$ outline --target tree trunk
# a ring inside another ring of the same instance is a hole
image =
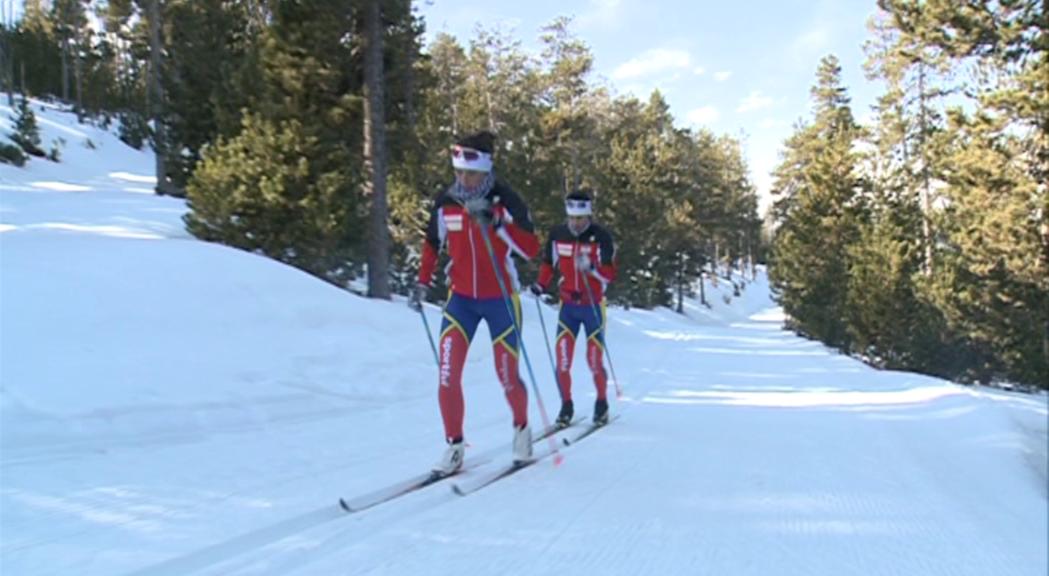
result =
[[[747,235],[747,267],[750,269],[752,281],[756,281],[756,267],[753,246],[754,241],[752,232],[748,230]]]
[[[0,89],[7,93],[8,106],[14,107],[14,91],[13,87],[14,83],[14,67],[13,65],[14,57],[9,34],[5,34],[4,41],[0,42],[0,81],[2,81],[2,85]],[[13,24],[11,20],[13,9],[10,2],[5,2],[2,6],[2,12],[0,12],[0,23],[9,31],[13,29]]]
[[[83,103],[83,78],[82,62],[79,54],[74,54],[73,65],[74,72],[75,108],[78,123],[83,123],[84,118]],[[75,33],[76,43],[73,45],[77,47],[79,53],[80,40],[79,42],[81,32],[78,29]]]
[[[61,82],[62,98],[63,102],[69,102],[69,83],[68,79],[69,73],[69,43],[68,39],[62,39],[61,60]]]
[[[701,268],[699,276],[700,296],[700,300],[701,304],[710,308],[705,296],[705,279],[704,281],[705,272]]]
[[[933,242],[931,224],[931,201],[929,160],[926,137],[929,130],[928,125],[925,86],[925,67],[923,62],[918,61],[919,101],[919,157],[921,162],[922,196],[922,216],[923,250],[924,254],[923,271],[925,276],[931,276],[934,267],[933,258]]]
[[[150,37],[150,73],[148,98],[150,115],[153,125],[153,146],[155,154],[156,194],[178,196],[180,195],[168,177],[166,168],[167,138],[164,116],[165,93],[162,83],[163,55],[163,45],[161,40],[162,22],[162,11],[161,0],[149,0],[147,5]]]
[[[683,270],[684,264],[683,259],[679,253],[677,260],[677,269],[675,275],[676,276],[677,292],[676,312],[680,314],[683,313],[683,304],[684,292],[685,276]]]
[[[719,267],[720,263],[720,242],[715,240],[714,247],[714,259],[711,266],[712,270],[712,283],[715,288],[718,284]]]
[[[367,178],[364,186],[366,195],[371,197],[370,220],[370,236],[368,250],[368,297],[390,299],[389,265],[390,255],[390,236],[388,228],[388,210],[386,188],[385,132],[383,49],[383,27],[380,0],[368,0],[365,6],[364,23],[365,30],[364,71],[365,78],[364,121],[364,165]]]

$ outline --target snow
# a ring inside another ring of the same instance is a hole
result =
[[[1047,397],[960,386],[921,375],[876,370],[783,330],[762,269],[736,299],[725,281],[706,287],[711,309],[689,299],[683,316],[668,310],[609,309],[608,345],[624,397],[611,400],[616,423],[563,452],[560,467],[547,460],[467,497],[454,496],[446,482],[358,514],[342,514],[336,500],[366,493],[426,470],[443,450],[433,357],[422,321],[398,298],[390,302],[362,299],[269,259],[189,238],[181,224],[184,202],[150,195],[152,158],[50,106],[40,114],[45,146],[60,134],[68,142],[60,164],[34,159],[23,169],[0,164],[0,573],[12,575],[457,574],[970,575],[1045,575],[1047,568]],[[491,456],[495,464],[510,458],[510,414],[494,375],[488,335],[480,331],[465,368],[467,459]],[[548,416],[557,411],[557,397],[538,314],[553,328],[557,311],[523,297],[526,348]],[[587,415],[594,396],[581,350],[577,350],[574,390],[579,410]],[[431,329],[439,324],[440,308],[425,307]],[[543,420],[532,393],[531,420],[537,429]],[[94,150],[77,144],[90,137]]]

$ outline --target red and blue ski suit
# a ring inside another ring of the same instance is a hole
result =
[[[427,228],[418,280],[420,284],[428,285],[432,280],[442,246],[451,258],[446,270],[450,283],[450,295],[445,307],[438,349],[439,363],[439,400],[447,441],[457,441],[463,438],[464,400],[462,388],[462,372],[470,343],[481,320],[487,323],[492,342],[496,372],[512,411],[514,427],[526,426],[528,417],[527,392],[518,373],[518,341],[515,326],[520,327],[521,314],[518,293],[519,283],[512,254],[529,260],[538,254],[539,244],[529,212],[523,200],[504,183],[497,181],[486,195],[500,224],[497,228],[485,227],[495,256],[489,254],[479,225],[463,205],[446,190],[434,200]],[[509,294],[515,317],[511,317],[496,274],[500,276]]]
[[[588,334],[586,358],[593,376],[598,400],[606,399],[607,376],[603,363],[605,316],[604,292],[607,285],[615,278],[616,270],[614,241],[610,232],[592,221],[577,237],[564,223],[552,228],[544,248],[542,262],[537,282],[545,290],[554,276],[555,269],[560,272],[559,293],[561,304],[556,339],[556,373],[562,401],[571,401],[571,374],[576,336],[582,325]],[[576,262],[584,256],[595,265],[589,272],[577,269]]]

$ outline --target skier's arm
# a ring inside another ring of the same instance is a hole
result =
[[[439,230],[439,226],[440,210],[436,202],[430,212],[430,218],[425,233],[425,239],[423,243],[421,261],[418,276],[418,284],[428,285],[431,283],[438,259],[441,242]]]
[[[530,260],[536,256],[539,250],[540,242],[535,232],[529,211],[523,200],[513,191],[508,191],[501,195],[500,202],[511,217],[501,227],[523,257]]]
[[[546,243],[542,252],[542,260],[539,271],[537,282],[544,290],[549,286],[554,274],[554,265],[553,267],[555,246],[554,237],[554,230],[552,229],[549,234]]]
[[[595,270],[595,274],[606,284],[614,280],[616,275],[617,269],[615,261],[615,246],[613,238],[610,232],[602,228],[597,238],[598,242],[599,262]]]

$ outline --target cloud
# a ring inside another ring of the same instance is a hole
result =
[[[714,74],[715,81],[720,82],[725,82],[728,78],[732,76],[732,71],[719,71]]]
[[[693,69],[693,73],[698,76],[698,75],[702,75],[706,72],[705,68],[701,66],[698,66]]]
[[[773,101],[771,97],[765,96],[759,91],[756,90],[751,92],[748,96],[743,99],[736,111],[742,113],[767,107],[772,105]]]
[[[720,115],[716,108],[708,105],[691,110],[686,114],[686,118],[691,122],[698,125],[703,124],[711,124],[716,122]]]
[[[651,49],[615,68],[612,74],[613,79],[619,80],[637,78],[668,70],[688,68],[690,64],[690,56],[688,51],[667,49]]]

